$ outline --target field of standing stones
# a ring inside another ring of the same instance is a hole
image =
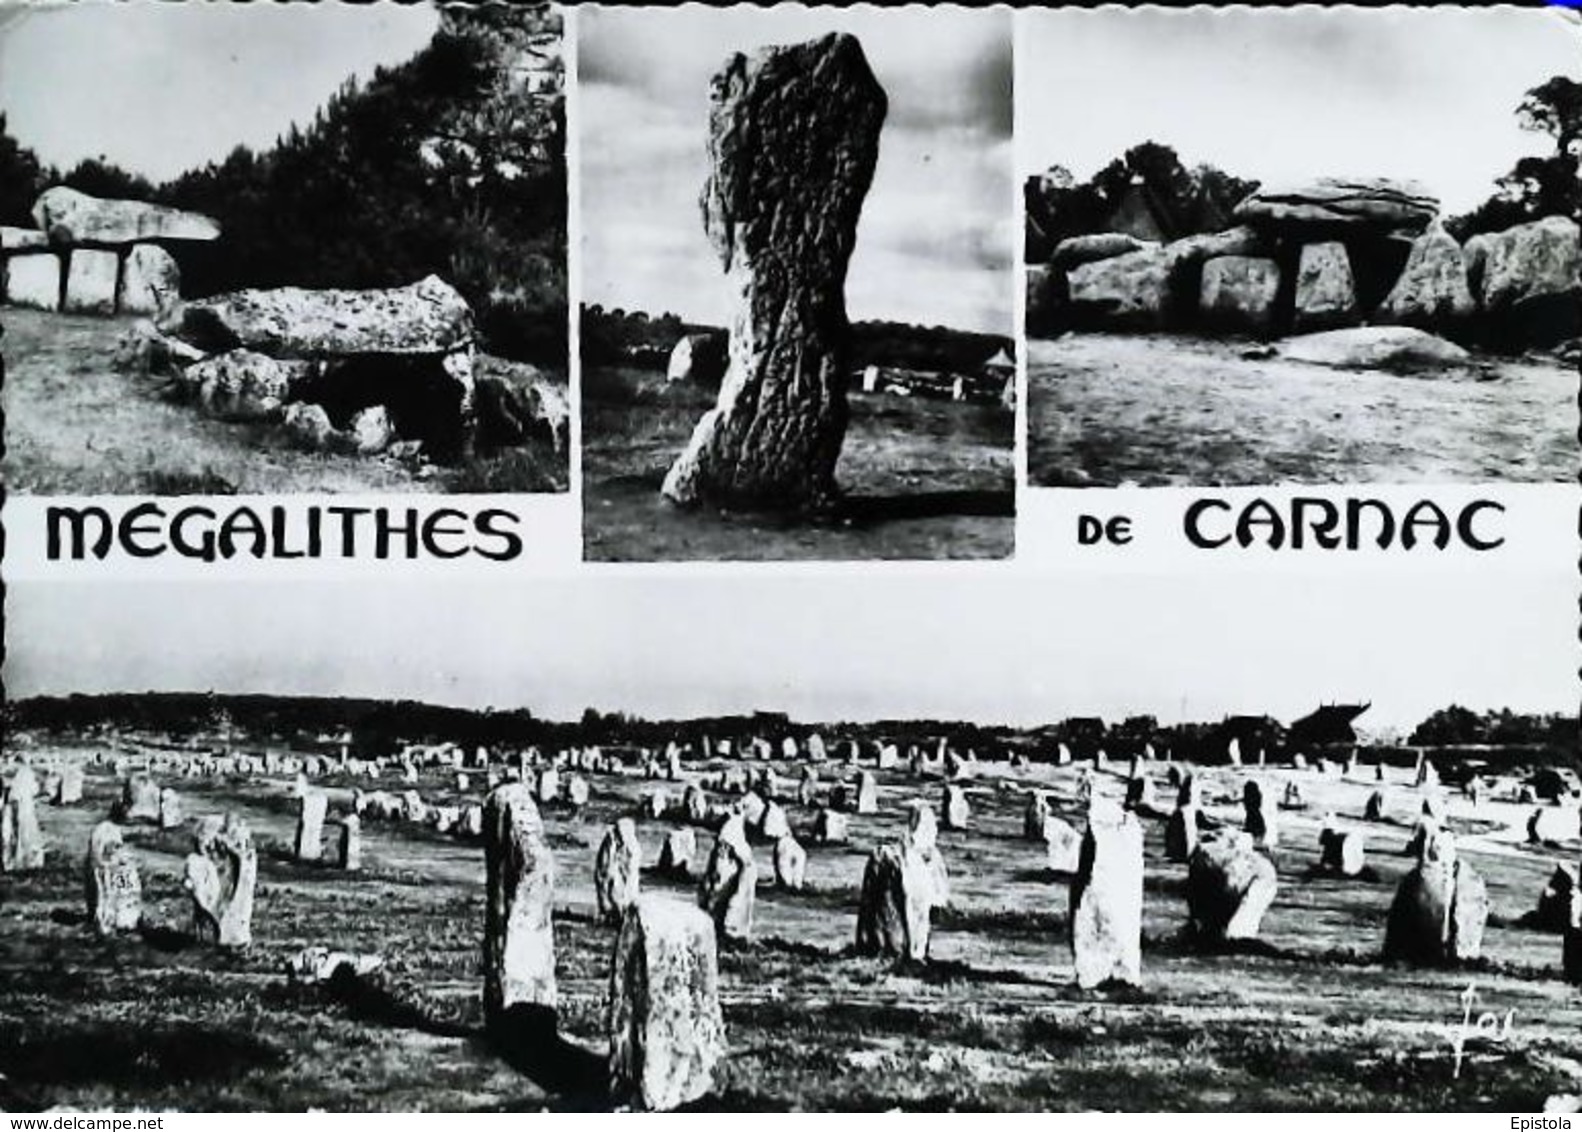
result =
[[[685,743],[660,749],[472,750],[445,743],[373,759],[271,743],[182,744],[138,733],[71,736],[19,734],[7,769],[0,876],[0,1102],[6,1107],[430,1109],[550,1107],[727,1108],[1531,1108],[1574,1091],[1581,1065],[1575,801],[1543,804],[1514,776],[1441,788],[1432,761],[1192,766],[1146,750],[1127,761],[1050,751],[1046,762],[895,745],[871,736]]]

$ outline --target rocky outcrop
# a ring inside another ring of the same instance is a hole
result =
[[[42,193],[35,203],[31,214],[39,228],[55,246],[118,246],[147,241],[210,241],[220,238],[220,228],[214,220],[200,214],[137,201],[100,199],[65,186],[57,186]]]
[[[1261,187],[1241,202],[1234,211],[1235,219],[1256,227],[1293,231],[1358,229],[1421,231],[1439,215],[1439,201],[1423,186],[1415,182],[1382,178],[1349,178],[1327,177],[1297,184]]]
[[[703,417],[663,483],[663,494],[672,501],[793,509],[821,506],[836,495],[834,472],[847,425],[850,340],[843,286],[860,212],[873,175],[887,100],[855,37],[835,33],[815,41],[734,56],[713,80],[708,142],[711,171],[702,195],[703,224],[739,299],[732,317],[729,364],[717,405]]]

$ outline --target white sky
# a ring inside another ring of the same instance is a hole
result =
[[[436,11],[424,5],[393,4],[159,3],[142,0],[116,4],[89,0],[65,5],[37,4],[0,10],[0,104],[13,135],[48,164],[66,167],[99,155],[158,182],[225,156],[238,144],[265,149],[293,123],[305,124],[348,77],[368,78],[378,65],[404,62],[426,45],[439,23]]]
[[[949,9],[899,11],[868,8],[811,10],[793,5],[722,10],[693,5],[680,9],[580,9],[579,14],[579,89],[585,301],[723,325],[731,302],[720,266],[702,230],[697,197],[707,174],[706,144],[709,80],[733,53],[843,30],[856,34],[890,100],[875,180],[864,207],[846,290],[849,315],[855,320],[880,318],[1010,334],[1013,324],[1014,170],[1010,139],[1011,23],[1006,11]]]
[[[1546,136],[1519,129],[1514,111],[1525,91],[1558,73],[1582,79],[1582,32],[1574,13],[1510,7],[1460,8],[1447,5],[1435,8],[1146,9],[1028,10],[1018,30],[1017,127],[1024,175],[1060,163],[1083,180],[1134,143],[1149,139],[1175,147],[1188,166],[1205,160],[1237,175],[1270,183],[1323,175],[1376,175],[1420,179],[1442,198],[1447,215],[1481,204],[1519,157],[1553,150]]]
[[[664,574],[604,571],[569,579],[507,576],[496,582],[358,582],[14,583],[8,588],[5,681],[9,695],[151,689],[406,697],[468,706],[527,707],[542,717],[574,719],[589,705],[664,718],[768,708],[806,720],[938,717],[1035,725],[1076,714],[1154,713],[1166,722],[1265,711],[1288,723],[1323,701],[1373,700],[1366,724],[1409,726],[1448,703],[1532,711],[1576,710],[1575,575],[1567,570],[1493,572],[1486,570],[1334,574],[1222,571],[1196,577],[1080,571],[1041,575],[990,564],[973,567],[845,569],[815,576],[746,570]]]

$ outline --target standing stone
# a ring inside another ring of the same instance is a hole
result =
[[[1488,909],[1485,883],[1467,863],[1458,859],[1454,838],[1448,831],[1438,830],[1429,835],[1421,849],[1418,865],[1402,879],[1389,912],[1383,958],[1421,965],[1438,965],[1479,958]]]
[[[746,940],[751,934],[757,879],[757,866],[748,842],[742,816],[737,814],[730,817],[718,833],[700,884],[698,899],[700,907],[709,912],[721,936],[727,939]]]
[[[776,881],[780,887],[791,890],[800,890],[804,887],[807,857],[806,852],[789,832],[777,839],[774,850],[774,869]]]
[[[698,784],[692,783],[686,787],[683,798],[683,807],[687,821],[702,823],[707,817],[708,805],[706,794]]]
[[[618,923],[639,895],[641,863],[641,849],[633,819],[622,817],[608,830],[597,852],[595,863],[595,891],[599,917],[607,922]]]
[[[1358,314],[1355,282],[1345,245],[1337,240],[1304,244],[1300,252],[1294,302],[1294,330],[1299,333],[1322,331],[1355,324]]]
[[[1052,872],[1074,874],[1079,870],[1082,837],[1074,827],[1059,817],[1051,815],[1046,820],[1044,825],[1047,866]]]
[[[1276,894],[1277,882],[1275,867],[1269,860],[1256,852],[1251,836],[1241,831],[1227,831],[1218,836],[1205,839],[1194,852],[1189,863],[1187,882],[1187,898],[1190,924],[1199,937],[1211,943],[1256,938],[1263,917]]]
[[[1026,805],[1024,811],[1023,834],[1024,839],[1041,843],[1047,841],[1046,824],[1050,817],[1050,812],[1046,795],[1041,791],[1033,790],[1028,792]]]
[[[168,830],[180,827],[184,821],[180,795],[172,788],[167,787],[160,790],[159,797],[159,811],[158,824],[161,829]]]
[[[11,256],[0,260],[0,270],[3,274],[3,291],[6,302],[14,306],[53,312],[61,308],[62,258],[53,252]]]
[[[43,866],[45,855],[44,843],[36,812],[37,778],[31,767],[23,765],[18,768],[0,800],[0,872],[9,873],[33,870]]]
[[[1275,848],[1278,844],[1278,821],[1275,808],[1265,799],[1261,786],[1257,782],[1249,781],[1244,785],[1243,802],[1245,813],[1244,829],[1264,848]]]
[[[923,852],[914,844],[904,843],[881,845],[869,857],[862,882],[856,936],[856,951],[862,955],[883,955],[919,962],[927,961],[931,931],[931,916],[938,894],[933,874]]]
[[[160,789],[149,775],[140,773],[130,776],[123,784],[122,795],[119,807],[119,819],[124,822],[145,821],[158,822],[160,810]]]
[[[1472,254],[1474,242],[1479,245],[1476,270],[1483,309],[1495,323],[1501,340],[1517,345],[1549,346],[1582,332],[1582,250],[1577,222],[1562,216],[1549,217],[1469,240],[1468,252]]]
[[[1174,862],[1185,862],[1190,860],[1199,843],[1198,815],[1199,811],[1197,804],[1183,803],[1167,819],[1165,831],[1165,850],[1167,860]]]
[[[121,314],[144,314],[162,318],[171,314],[180,303],[180,273],[176,260],[163,248],[154,244],[136,244],[123,261],[116,306]]]
[[[875,776],[872,772],[864,770],[861,774],[858,781],[855,808],[855,812],[860,815],[869,815],[877,812],[877,789]]]
[[[56,805],[70,805],[78,803],[82,800],[84,779],[83,767],[77,763],[71,763],[62,768],[53,799]]]
[[[113,821],[102,821],[91,832],[84,867],[84,877],[89,918],[102,936],[137,929],[141,916],[141,883],[135,857],[123,841],[120,828]]]
[[[702,912],[676,901],[650,896],[640,899],[624,919],[616,942],[612,967],[608,1020],[610,1086],[614,1100],[653,1111],[671,1110],[705,1096],[713,1085],[713,1069],[725,1052],[724,1025],[718,990],[717,953],[713,926]]]
[[[1366,833],[1360,830],[1342,831],[1334,828],[1327,819],[1319,837],[1321,852],[1319,870],[1353,878],[1361,874],[1366,864]]]
[[[568,776],[566,787],[566,794],[568,802],[574,807],[580,808],[588,804],[590,797],[590,787],[586,778],[578,774]]]
[[[1375,790],[1367,799],[1364,812],[1364,819],[1370,821],[1383,821],[1387,802],[1382,792]]]
[[[298,861],[313,862],[320,860],[323,828],[328,798],[322,791],[310,790],[299,798],[299,815],[295,837],[295,855]]]
[[[766,804],[760,795],[755,791],[750,790],[741,797],[740,810],[746,823],[751,826],[756,826],[762,821],[766,808]]]
[[[1441,227],[1435,226],[1414,241],[1403,271],[1373,317],[1380,323],[1411,326],[1438,333],[1456,330],[1475,314],[1476,305],[1469,287],[1467,267],[1460,244]]]
[[[350,872],[361,871],[361,819],[353,812],[344,816],[341,821],[338,850],[338,864],[342,870]]]
[[[687,878],[690,874],[691,865],[696,853],[696,834],[690,827],[670,831],[662,845],[658,861],[658,869],[664,875],[677,878]]]
[[[775,841],[790,834],[789,820],[783,807],[777,802],[770,802],[765,807],[759,822],[759,834],[767,840]]]
[[[546,768],[538,775],[537,786],[537,803],[545,806],[558,800],[560,783],[558,770],[551,766]]]
[[[486,912],[483,950],[485,1015],[488,1024],[496,1027],[509,1007],[522,1005],[553,1010],[557,1002],[552,914],[555,872],[553,855],[546,842],[541,818],[528,786],[511,782],[492,791],[485,803]]]
[[[851,344],[843,288],[861,208],[873,175],[887,101],[855,37],[834,33],[819,40],[734,56],[713,80],[709,143],[711,172],[702,195],[704,226],[739,299],[732,320],[728,365],[717,406],[700,420],[687,447],[665,477],[663,495],[683,505],[702,502],[794,508],[817,507],[836,496],[834,473],[846,427]]]
[[[1136,817],[1108,803],[1095,806],[1090,812],[1088,829],[1083,839],[1078,870],[1070,891],[1070,938],[1077,984],[1090,989],[1112,979],[1140,986],[1140,940],[1143,893],[1143,834]]]
[[[1126,785],[1125,806],[1130,810],[1152,809],[1155,803],[1153,781],[1144,775],[1128,778]]]
[[[845,814],[829,809],[822,809],[814,816],[813,835],[814,840],[824,844],[844,843],[848,838],[848,823]]]
[[[242,948],[251,944],[251,920],[257,869],[256,853],[247,824],[234,814],[228,814],[222,819],[212,816],[202,819],[195,837],[195,851],[186,858],[185,883],[193,898],[193,931],[198,940],[226,948]]]
[[[64,310],[73,313],[110,315],[115,312],[119,262],[116,252],[76,248],[69,253]]]
[[[969,822],[969,807],[964,790],[958,785],[952,783],[945,786],[942,809],[943,815],[943,828],[951,830],[966,830]]]

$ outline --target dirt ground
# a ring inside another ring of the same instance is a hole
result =
[[[1156,335],[1069,334],[1057,340],[1029,342],[1029,481],[1038,486],[1223,486],[1308,483],[1574,482],[1582,464],[1578,441],[1578,369],[1550,359],[1481,359],[1471,368],[1426,375],[1344,370],[1280,359],[1244,360],[1245,342]]]
[[[1255,774],[1277,798],[1286,779],[1300,780],[1311,809],[1283,812],[1278,893],[1258,943],[1241,954],[1199,954],[1176,937],[1185,923],[1184,867],[1163,860],[1163,818],[1147,817],[1143,988],[1079,992],[1066,943],[1068,879],[1045,871],[1042,847],[1020,839],[1024,786],[1053,787],[1059,812],[1076,821],[1074,769],[983,763],[969,786],[971,829],[940,834],[953,885],[950,905],[936,912],[931,961],[919,970],[849,956],[862,865],[872,846],[901,832],[903,803],[918,795],[940,804],[941,782],[882,771],[878,816],[853,818],[849,845],[809,847],[808,890],[777,891],[766,845],[757,846],[760,879],[754,942],[721,953],[721,981],[729,1054],[702,1109],[1184,1109],[1533,1110],[1550,1094],[1582,1091],[1582,994],[1560,980],[1560,937],[1520,925],[1558,860],[1576,861],[1579,844],[1533,849],[1521,843],[1528,807],[1486,800],[1477,814],[1459,797],[1449,807],[1463,854],[1488,881],[1492,912],[1482,960],[1461,971],[1390,968],[1379,961],[1386,910],[1409,860],[1401,854],[1421,802],[1404,769],[1391,770],[1388,821],[1362,821],[1373,768],[1348,781],[1290,769],[1205,770],[1207,812],[1239,821],[1239,782]],[[592,860],[605,826],[656,787],[679,799],[681,786],[622,775],[592,776],[593,800],[583,812],[546,811],[558,875],[555,922],[563,1051],[554,1061],[493,1050],[481,1036],[482,847],[405,824],[364,821],[364,874],[294,864],[286,853],[295,820],[288,780],[165,779],[183,794],[188,830],[129,829],[145,883],[145,931],[102,942],[85,926],[80,866],[90,828],[105,815],[118,788],[107,769],[91,767],[81,805],[39,807],[51,854],[43,871],[0,878],[0,1107],[346,1110],[596,1108],[607,1104],[597,1090],[613,930],[593,921]],[[252,949],[228,958],[185,942],[188,902],[179,882],[195,817],[230,810],[249,821],[261,859]],[[291,984],[283,966],[298,949],[313,944],[385,956],[378,993],[353,994]],[[1319,818],[1326,808],[1367,833],[1375,880],[1311,879]],[[1508,1037],[1472,1036],[1458,1077],[1452,1048],[1468,986],[1476,986],[1477,1010],[1511,1016]],[[90,758],[98,741],[46,739],[26,748],[32,760]],[[453,775],[427,771],[419,788],[431,803],[455,797]],[[638,820],[646,862],[653,863],[670,820]],[[645,873],[643,884],[690,900],[692,888]],[[329,776],[332,814],[346,804],[345,780]],[[799,837],[813,814],[791,802],[787,808]],[[1166,767],[1150,768],[1163,798]]]
[[[715,404],[715,391],[684,385],[666,386],[663,375],[635,369],[588,369],[583,378],[584,555],[591,560],[821,560],[998,558],[1010,555],[1014,540],[1014,417],[1000,407],[855,392],[851,394],[851,421],[835,476],[846,495],[843,515],[821,523],[761,514],[732,514],[706,508],[685,511],[664,501],[658,492],[666,471],[685,446],[699,417]]]
[[[118,372],[111,364],[118,338],[138,320],[55,314],[0,307],[0,349],[5,361],[4,405],[6,420],[5,478],[10,491],[29,495],[92,494],[424,493],[567,490],[567,456],[531,447],[484,453],[452,467],[405,463],[392,458],[309,452],[295,447],[277,426],[220,422],[160,395],[166,379]]]

